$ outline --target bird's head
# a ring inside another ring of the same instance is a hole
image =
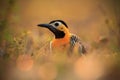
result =
[[[54,20],[49,23],[47,24],[38,24],[39,27],[43,27],[47,28],[54,33],[56,39],[57,38],[62,38],[69,32],[67,24],[65,22],[61,20]]]

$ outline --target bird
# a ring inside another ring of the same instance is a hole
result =
[[[67,24],[62,20],[55,20],[51,21],[48,23],[39,24],[36,26],[46,28],[50,30],[54,35],[54,37],[50,42],[50,46],[49,47],[51,54],[53,51],[57,51],[57,52],[61,50],[61,52],[65,51],[69,54],[72,55],[70,54],[74,53],[74,50],[80,54],[85,54],[87,52],[86,48],[83,44],[80,38],[76,35],[70,32],[70,31]]]

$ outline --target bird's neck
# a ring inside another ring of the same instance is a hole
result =
[[[62,33],[64,33],[64,36],[60,38],[56,38],[56,35],[55,38],[52,40],[64,40],[65,38],[65,40],[70,38],[70,34],[71,35],[69,31],[70,30],[66,30]]]
[[[68,32],[66,32],[64,37],[62,38],[54,38],[52,41],[52,46],[58,46],[59,48],[59,46],[68,44],[70,41],[70,33]]]

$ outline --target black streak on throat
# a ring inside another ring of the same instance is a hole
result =
[[[65,34],[63,31],[59,31],[54,34],[56,39],[64,38]]]

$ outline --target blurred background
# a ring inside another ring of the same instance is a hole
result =
[[[120,0],[0,0],[0,80],[119,80],[120,70],[120,65],[119,61],[120,53],[120,14]],[[53,38],[53,34],[49,30],[37,27],[37,24],[42,23],[48,23],[53,20],[57,20],[58,19],[64,20],[67,24],[71,32],[78,35],[91,49],[88,53],[86,57],[81,57],[77,55],[73,56],[74,57],[69,57],[64,54],[60,53],[51,55],[47,54],[47,45],[52,38]]]

